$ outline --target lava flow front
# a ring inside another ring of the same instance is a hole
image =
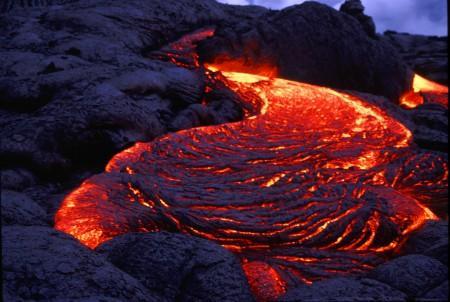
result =
[[[56,228],[72,235],[91,248],[118,235],[129,232],[178,231],[214,241],[239,255],[251,286],[259,300],[266,301],[279,296],[289,287],[338,275],[361,273],[382,262],[398,249],[411,232],[422,226],[425,220],[437,218],[422,202],[431,200],[434,193],[447,191],[447,161],[444,157],[416,149],[412,143],[412,135],[406,127],[379,109],[358,98],[326,88],[280,79],[241,73],[223,72],[225,83],[242,97],[257,95],[261,102],[261,112],[240,122],[187,130],[163,136],[150,143],[139,143],[115,156],[108,165],[105,173],[90,178],[66,198],[56,216]]]
[[[411,91],[406,92],[400,99],[400,103],[403,107],[411,109],[423,104],[424,104],[426,99],[431,103],[437,103],[442,105],[448,108],[448,87],[426,79],[416,74],[415,74],[413,78],[412,87]]]

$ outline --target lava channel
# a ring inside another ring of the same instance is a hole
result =
[[[242,96],[257,95],[262,104],[259,114],[247,117],[244,121],[216,126],[202,127],[165,135],[149,143],[140,143],[116,155],[109,163],[104,173],[92,177],[65,198],[55,217],[55,228],[72,235],[88,247],[93,248],[116,236],[130,232],[153,232],[164,230],[189,234],[211,240],[234,252],[239,257],[252,289],[259,301],[268,301],[282,295],[288,288],[339,275],[360,274],[383,262],[398,250],[411,232],[421,227],[425,221],[437,217],[424,203],[432,199],[433,195],[447,192],[448,167],[446,157],[417,149],[412,142],[412,134],[406,127],[377,107],[368,104],[362,99],[327,88],[286,80],[236,72],[223,72],[227,86]]]

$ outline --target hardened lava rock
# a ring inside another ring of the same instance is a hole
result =
[[[360,23],[364,29],[364,30],[370,37],[375,38],[377,37],[376,32],[376,27],[374,22],[371,17],[364,14],[364,7],[360,0],[347,0],[340,6],[340,11],[345,13],[357,19]]]
[[[387,302],[407,302],[407,296],[403,293],[381,282],[371,279],[363,278],[359,279],[342,277],[314,283],[312,286],[305,286],[299,287],[287,292],[284,296],[279,299],[278,302],[307,302],[330,301],[349,301],[372,302],[380,301]]]
[[[448,266],[448,221],[429,221],[420,229],[412,233],[410,237],[404,245],[402,249],[402,254],[421,254],[438,260]]]
[[[18,192],[6,190],[2,189],[1,194],[1,219],[2,225],[39,225],[43,226],[51,224],[43,208],[30,198],[24,194]]]
[[[316,2],[308,1],[299,5],[292,6],[279,11],[268,12],[265,17],[242,22],[228,26],[219,26],[214,37],[199,44],[199,55],[203,61],[216,65],[221,65],[221,70],[261,73],[262,70],[268,75],[330,87],[355,90],[386,96],[394,103],[407,90],[412,78],[412,74],[401,59],[397,51],[390,43],[369,37],[358,20],[353,17]],[[264,70],[264,64],[273,68]],[[240,65],[236,66],[235,61],[241,61]]]
[[[448,278],[448,267],[437,260],[423,255],[416,255],[412,254],[394,259],[379,266],[369,273],[369,277],[388,284],[393,287],[407,294],[409,298],[419,297],[438,286]]]
[[[204,239],[178,234],[163,232],[144,234],[133,233],[124,235],[113,239],[98,247],[96,251],[104,255],[113,264],[138,280],[148,289],[165,297],[170,301],[211,301],[246,302],[254,300],[241,266],[236,257],[231,253],[218,245]]]
[[[417,73],[429,79],[443,84],[448,86],[448,38],[444,36],[440,37],[432,36],[417,35],[406,33],[400,33],[392,31],[386,31],[381,38],[390,43],[397,49],[405,62]],[[428,5],[424,2],[417,2],[423,5]]]
[[[449,287],[448,280],[447,280],[440,285],[433,289],[428,292],[419,299],[416,300],[420,301],[445,301],[448,299],[449,295]]]
[[[35,9],[44,8],[53,5],[59,5],[79,1],[77,0],[4,0],[2,4],[0,6],[0,13],[3,13],[8,12],[15,9],[19,10],[24,9]]]
[[[112,301],[160,302],[165,301],[163,297],[149,291],[138,281],[109,263],[102,257],[85,248],[71,237],[47,227],[32,226],[28,227],[20,226],[2,226],[2,277],[5,294],[5,301],[46,301],[92,301],[105,299]]]
[[[212,0],[124,1],[103,0],[99,1],[75,1],[45,0],[21,1],[10,0],[1,2],[0,9],[9,10],[0,14],[0,153],[2,169],[14,178],[20,177],[14,171],[21,169],[29,171],[39,178],[58,180],[73,175],[75,170],[88,170],[105,164],[114,154],[138,141],[147,141],[175,129],[232,121],[240,118],[239,106],[228,100],[221,105],[228,108],[223,114],[216,104],[208,107],[210,119],[199,120],[195,114],[186,114],[189,106],[202,103],[205,97],[203,73],[193,64],[178,68],[172,63],[149,57],[149,52],[159,50],[187,32],[191,32],[212,24],[224,23],[234,23],[241,19],[255,18],[267,10],[260,8],[249,8],[231,7]],[[28,181],[18,179],[10,188],[27,185]]]

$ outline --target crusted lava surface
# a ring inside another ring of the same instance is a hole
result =
[[[55,217],[55,229],[69,233],[91,249],[116,236],[130,232],[153,232],[165,230],[187,233],[217,242],[240,257],[245,272],[252,288],[259,300],[268,300],[278,297],[291,287],[339,275],[352,275],[367,271],[384,261],[401,248],[408,235],[436,216],[427,206],[435,196],[447,195],[448,167],[446,156],[420,149],[414,144],[411,130],[381,109],[357,97],[324,87],[254,74],[220,71],[220,66],[209,66],[205,73],[212,79],[219,80],[250,104],[244,121],[221,125],[196,128],[162,136],[149,143],[139,143],[115,156],[109,163],[104,173],[92,177],[66,197]],[[181,44],[173,43],[171,53],[155,53],[175,63],[198,66],[196,55],[186,56],[182,47],[193,46],[191,39],[181,39]],[[213,34],[210,30],[194,34],[194,39],[202,39]]]

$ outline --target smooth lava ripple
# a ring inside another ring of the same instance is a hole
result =
[[[281,79],[234,72],[223,72],[228,86],[243,97],[257,96],[260,101],[260,114],[248,117],[242,122],[191,129],[167,135],[148,143],[139,143],[115,156],[108,165],[104,173],[92,177],[66,197],[56,216],[56,229],[72,235],[91,249],[116,236],[130,232],[153,232],[163,230],[186,233],[214,241],[238,255],[257,300],[264,301],[278,297],[291,287],[339,275],[350,275],[364,272],[383,262],[398,250],[411,232],[421,227],[425,221],[437,218],[426,205],[436,192],[446,192],[448,175],[447,159],[438,155],[418,150],[412,142],[412,134],[406,127],[376,107],[368,104],[364,100],[326,88]]]

